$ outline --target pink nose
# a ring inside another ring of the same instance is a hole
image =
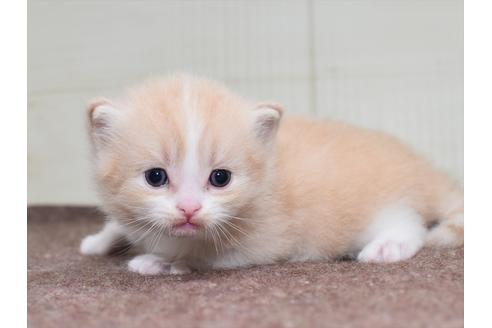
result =
[[[190,219],[195,213],[201,209],[201,205],[198,201],[192,200],[184,200],[186,201],[182,201],[178,202],[176,206],[178,210],[184,214],[187,219]]]

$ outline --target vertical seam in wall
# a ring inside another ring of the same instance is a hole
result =
[[[313,115],[317,115],[317,94],[316,85],[317,81],[316,70],[315,31],[314,8],[314,0],[307,0],[307,26],[308,24],[307,33],[308,46],[309,80],[309,112]]]

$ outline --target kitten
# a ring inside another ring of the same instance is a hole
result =
[[[267,103],[253,104],[237,96],[215,82],[182,75],[165,80],[153,80],[131,90],[126,98],[120,101],[101,100],[91,104],[88,110],[96,176],[102,199],[102,208],[109,218],[100,233],[88,236],[82,241],[80,249],[84,255],[107,255],[116,242],[123,238],[140,248],[143,254],[135,257],[128,264],[129,270],[143,274],[172,274],[187,273],[191,269],[232,268],[286,261],[316,261],[351,255],[363,262],[392,262],[405,260],[416,254],[424,245],[445,246],[463,245],[463,194],[461,188],[395,139],[384,134],[339,123],[286,117],[281,122],[282,110],[279,105]],[[434,221],[438,222],[437,226],[429,228]]]

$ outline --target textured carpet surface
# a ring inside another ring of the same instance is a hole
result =
[[[126,270],[127,256],[92,258],[78,255],[79,240],[85,235],[97,231],[102,225],[101,215],[92,208],[41,208],[28,208],[28,323],[30,327],[334,327],[463,327],[463,249],[434,250],[426,249],[408,262],[385,265],[370,265],[347,261],[327,263],[282,264],[237,270],[194,273],[184,276],[141,277]]]

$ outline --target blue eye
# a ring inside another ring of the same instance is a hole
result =
[[[218,170],[213,170],[210,175],[209,180],[210,184],[216,187],[223,187],[227,185],[230,181],[231,177],[231,172],[227,170],[223,169],[216,169]]]
[[[159,187],[167,183],[168,179],[167,175],[165,170],[161,168],[154,168],[147,170],[145,173],[145,177],[148,184],[154,187]]]

